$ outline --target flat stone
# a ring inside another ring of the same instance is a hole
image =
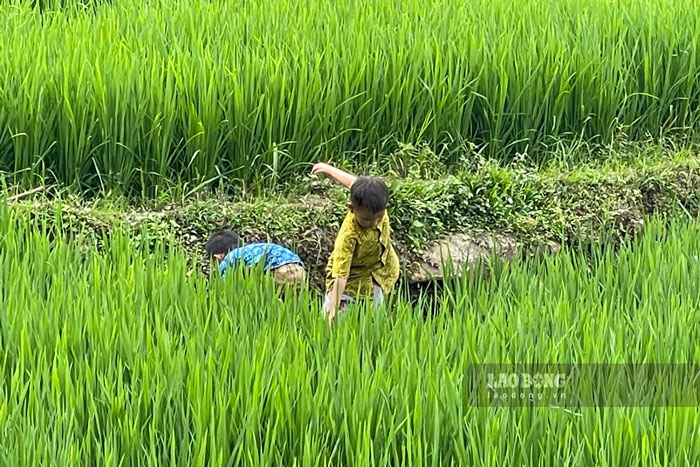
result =
[[[547,239],[540,242],[536,244],[529,245],[526,249],[530,256],[534,256],[549,255],[558,253],[561,249],[561,243],[551,239]]]
[[[642,214],[637,210],[626,208],[622,208],[616,210],[611,213],[611,216],[618,228],[631,233],[639,233],[644,229],[645,225]]]
[[[407,271],[409,282],[414,283],[424,282],[435,279],[442,279],[446,272],[444,269],[451,269],[458,273],[464,268],[468,268],[475,265],[481,260],[488,260],[493,251],[501,258],[505,260],[515,259],[519,255],[520,246],[515,238],[506,234],[486,233],[473,234],[469,233],[456,233],[447,236],[436,242],[429,245],[421,254],[418,260],[408,266]]]

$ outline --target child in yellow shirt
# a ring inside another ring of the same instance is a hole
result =
[[[326,269],[326,294],[324,308],[331,326],[337,310],[343,311],[348,304],[364,298],[372,297],[374,307],[383,303],[384,296],[391,291],[399,276],[399,259],[391,243],[389,218],[386,209],[388,203],[389,191],[383,180],[377,177],[358,177],[324,163],[317,163],[312,170],[313,174],[323,173],[334,178],[350,190],[350,201],[347,205],[348,211],[336,239],[335,244]]]

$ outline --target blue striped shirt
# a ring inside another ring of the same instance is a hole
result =
[[[286,248],[276,244],[268,243],[253,243],[233,250],[222,260],[219,266],[222,278],[225,274],[228,267],[236,267],[240,263],[247,267],[255,267],[263,258],[263,270],[267,271],[278,268],[285,265],[297,263],[304,266],[299,256]]]

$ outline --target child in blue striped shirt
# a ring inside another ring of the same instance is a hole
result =
[[[306,278],[304,265],[299,256],[288,249],[274,243],[254,243],[244,245],[239,236],[232,231],[227,230],[213,233],[205,247],[207,254],[218,261],[221,276],[224,277],[228,268],[235,267],[239,264],[250,268],[255,267],[261,260],[263,270],[271,275],[278,285],[283,285],[287,284],[296,286],[304,282]]]

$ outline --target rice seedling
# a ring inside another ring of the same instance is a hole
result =
[[[421,297],[414,306],[400,296],[393,308],[353,310],[331,331],[320,315],[320,298],[306,289],[281,301],[273,283],[260,275],[229,274],[225,281],[187,273],[192,264],[179,249],[159,241],[152,245],[145,230],[138,241],[117,230],[97,246],[64,236],[59,212],[52,226],[38,227],[30,220],[0,204],[0,465],[511,465],[520,464],[613,465],[697,465],[700,460],[698,407],[535,407],[513,408],[479,407],[471,404],[467,374],[469,364],[491,362],[604,363],[697,363],[700,359],[700,224],[649,222],[645,235],[614,250],[606,246],[588,255],[569,249],[540,261],[533,259],[496,265],[487,276],[469,273],[448,283],[435,313],[424,317]]]
[[[507,159],[527,149],[535,157],[539,148],[564,140],[584,140],[593,144],[607,144],[622,135],[632,139],[675,133],[694,134],[700,113],[700,80],[697,32],[700,18],[698,3],[687,0],[656,0],[523,2],[447,0],[396,2],[387,1],[309,2],[286,0],[201,2],[124,0],[120,1],[4,1],[0,7],[0,169],[26,180],[36,176],[94,189],[118,187],[138,193],[174,181],[198,183],[214,179],[226,186],[226,179],[259,180],[274,167],[282,182],[317,158],[346,158],[358,163],[368,162],[374,150],[391,151],[399,142],[425,142],[454,166],[461,146],[475,144],[486,154]]]

